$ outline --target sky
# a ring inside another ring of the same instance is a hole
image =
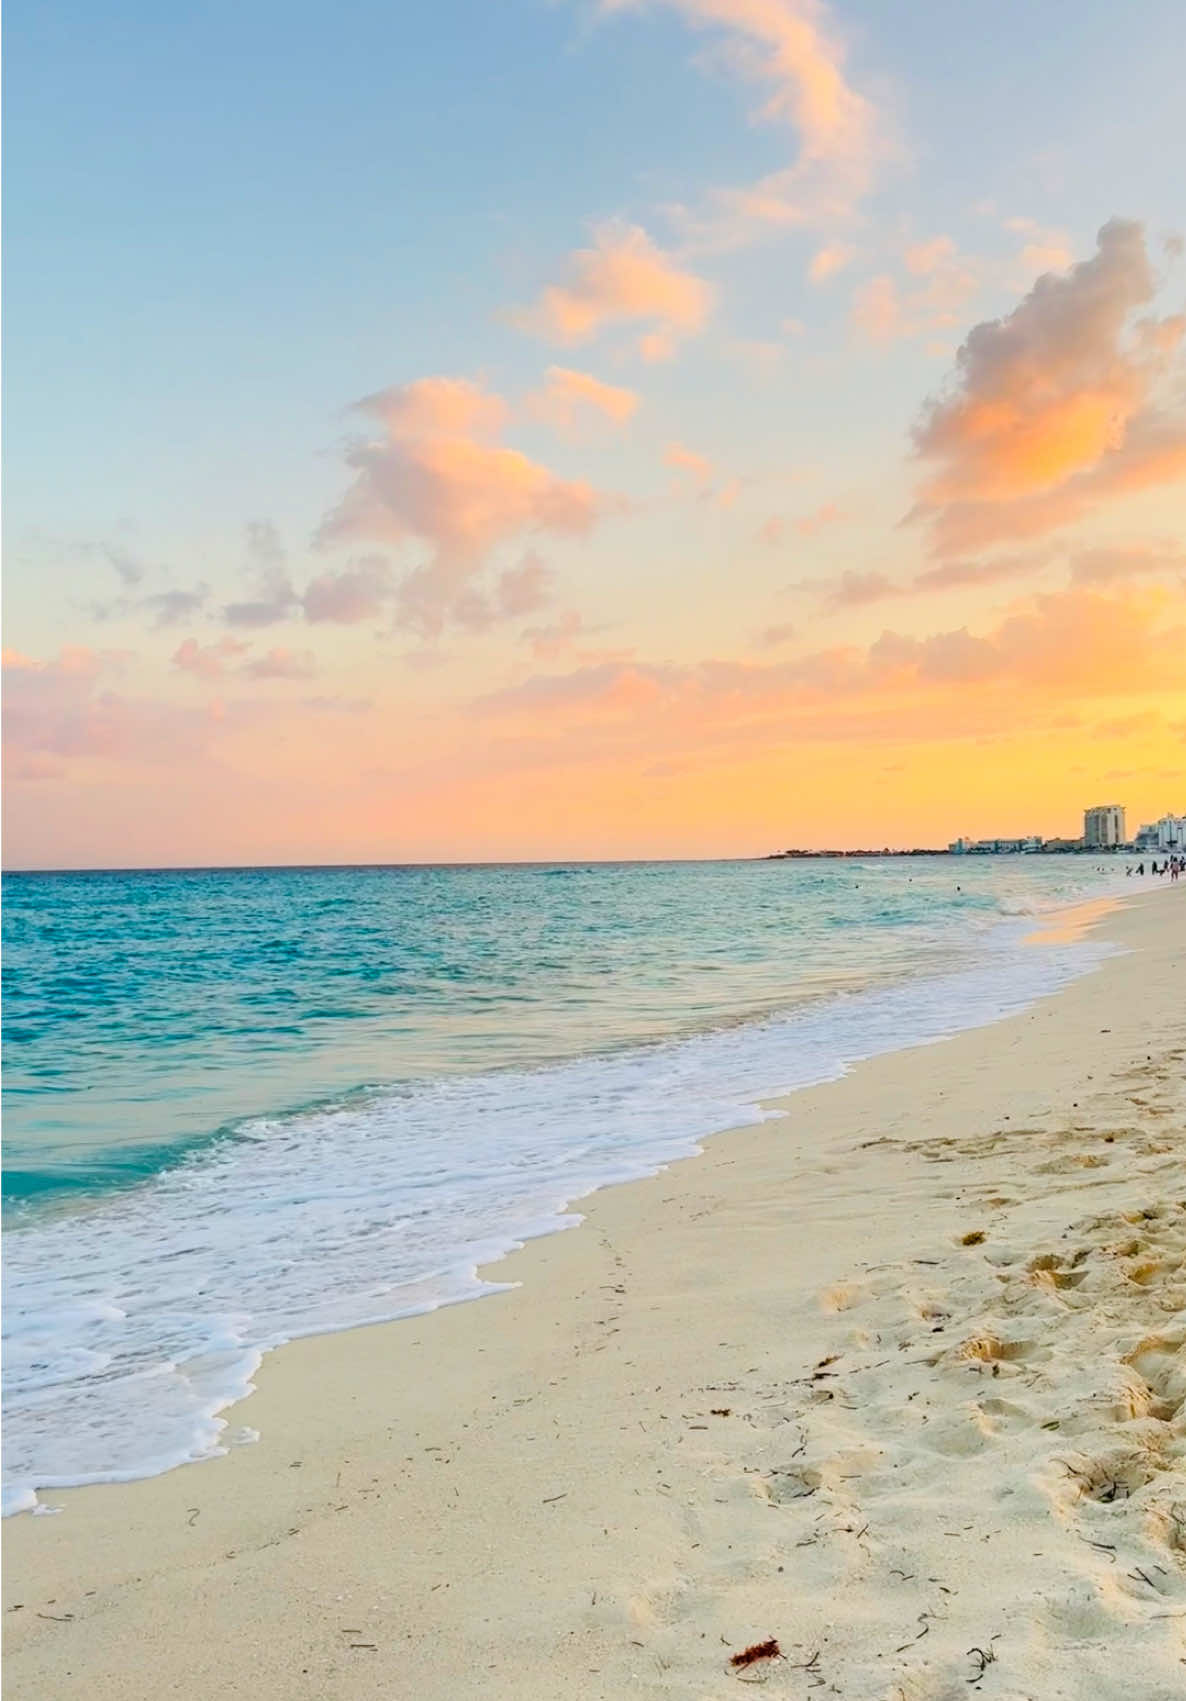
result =
[[[16,0],[7,10],[4,687],[4,862],[11,868],[749,855],[793,847],[942,845],[959,835],[1078,834],[1086,805],[1124,803],[1130,827],[1186,805],[1186,124],[1179,99],[1186,19],[1180,0],[966,0],[442,0],[430,7],[264,0],[167,9],[140,0]]]

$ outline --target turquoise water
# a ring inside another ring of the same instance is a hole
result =
[[[1117,884],[1081,858],[213,871],[14,875],[4,879],[8,1505],[30,1505],[33,1489],[145,1474],[215,1450],[226,1439],[217,1413],[246,1387],[264,1349],[291,1336],[419,1310],[484,1291],[474,1269],[528,1236],[568,1224],[566,1203],[599,1184],[651,1171],[714,1131],[761,1115],[758,1099],[836,1075],[858,1058],[990,1020],[1078,972],[1098,947],[1021,945],[1033,915]]]

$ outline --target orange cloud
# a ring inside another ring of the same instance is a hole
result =
[[[912,737],[942,741],[953,735],[953,717],[965,703],[977,727],[1005,718],[1012,724],[1029,725],[1037,702],[1062,704],[1069,698],[1094,699],[1179,689],[1186,634],[1180,603],[1156,594],[1105,595],[1074,588],[1044,595],[980,633],[961,628],[917,637],[888,630],[867,647],[837,647],[778,662],[711,660],[689,665],[632,661],[584,666],[564,674],[539,675],[480,700],[482,715],[573,725],[627,724],[640,745],[650,745],[657,731],[694,750],[731,729],[736,736],[753,739],[779,729],[803,734],[803,715],[813,715],[811,737],[852,737],[858,713],[865,737],[908,726]]]
[[[1036,536],[1073,522],[1107,498],[1178,478],[1186,469],[1186,410],[1168,394],[1166,385],[1186,324],[1186,318],[1147,319],[1133,326],[1133,314],[1152,300],[1155,282],[1140,225],[1115,218],[1100,231],[1097,254],[1063,275],[1045,274],[1008,318],[976,325],[959,351],[952,391],[929,405],[914,434],[917,453],[935,469],[920,490],[913,517],[930,523],[932,548],[941,555],[958,555],[1002,538]]]
[[[714,475],[714,466],[707,456],[690,449],[678,442],[671,442],[664,450],[663,457],[664,463],[680,472],[687,473],[699,493],[704,496],[710,493]]]
[[[533,306],[518,313],[514,320],[521,328],[565,346],[585,343],[609,326],[641,323],[652,328],[639,340],[639,351],[648,361],[669,358],[679,339],[699,332],[707,321],[713,297],[706,281],[678,267],[640,227],[609,224],[594,231],[594,247],[577,251],[569,260],[567,282],[547,286]]]
[[[690,221],[703,239],[721,246],[749,240],[763,229],[846,221],[871,187],[885,145],[879,134],[879,119],[871,103],[849,85],[844,72],[844,52],[821,0],[661,0],[696,28],[723,30],[729,61],[747,81],[763,85],[769,92],[757,115],[765,122],[789,125],[797,134],[800,152],[792,164],[748,186],[716,190],[708,209]],[[651,0],[604,0],[608,10],[626,10]]]
[[[595,414],[621,425],[631,418],[638,406],[638,394],[626,388],[608,384],[584,372],[553,365],[547,368],[545,385],[527,398],[527,408],[537,417],[564,431],[572,430],[582,415]]]
[[[848,244],[833,242],[822,246],[813,256],[808,269],[808,276],[810,281],[817,284],[827,281],[849,265],[855,257],[856,250]]]
[[[799,518],[795,523],[795,530],[800,536],[807,537],[814,536],[824,528],[841,522],[844,517],[835,503],[826,503],[810,513]]]
[[[430,379],[367,397],[358,407],[384,424],[383,436],[354,444],[346,456],[356,478],[339,505],[324,521],[318,538],[324,544],[368,538],[399,545],[419,542],[428,545],[431,556],[400,579],[395,590],[396,620],[430,636],[456,615],[462,624],[479,625],[491,618],[493,605],[472,585],[493,549],[532,534],[586,535],[613,503],[584,482],[564,480],[518,451],[492,440],[507,416],[501,400],[462,380]],[[377,568],[366,585],[344,584],[347,574],[315,584],[319,600],[305,609],[311,618],[345,618],[339,605],[344,590],[364,592],[351,607],[378,602],[382,589]]]

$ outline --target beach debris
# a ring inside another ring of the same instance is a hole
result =
[[[548,1497],[544,1497],[542,1504],[548,1504],[553,1503],[567,1497],[567,1491]]]
[[[986,1650],[977,1646],[967,1650],[967,1656],[974,1661],[977,1668],[972,1677],[966,1681],[976,1686],[983,1678],[988,1666],[996,1662],[997,1655],[990,1645]]]
[[[192,1528],[200,1515],[200,1508],[192,1507],[187,1510],[187,1524]]]
[[[753,1644],[741,1651],[732,1655],[730,1659],[731,1666],[738,1669],[746,1668],[758,1661],[783,1658],[777,1638],[770,1638],[762,1642]]]
[[[710,1414],[711,1415],[724,1418],[731,1415],[731,1407],[722,1407],[720,1408],[712,1408]]]
[[[981,1244],[985,1241],[986,1237],[985,1231],[979,1230],[974,1230],[962,1235],[960,1244],[966,1246],[973,1246]]]

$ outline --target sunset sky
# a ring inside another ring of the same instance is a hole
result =
[[[17,0],[7,13],[6,863],[13,867],[751,854],[786,846],[944,843],[958,834],[1078,833],[1085,804],[1125,803],[1130,826],[1186,804],[1186,131],[1181,98],[1186,12],[1180,0],[836,0],[440,0],[430,8],[365,0],[162,7],[137,0]]]

